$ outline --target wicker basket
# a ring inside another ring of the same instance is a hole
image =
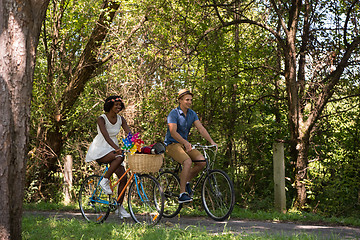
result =
[[[153,173],[158,172],[163,163],[163,159],[164,155],[162,154],[155,155],[151,154],[136,154],[130,155],[130,153],[127,157],[128,159],[128,163],[130,168],[133,172],[142,173]]]

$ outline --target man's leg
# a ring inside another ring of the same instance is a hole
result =
[[[188,153],[194,164],[194,165],[190,170],[188,175],[187,182],[190,182],[193,178],[197,176],[200,171],[206,166],[206,162],[204,157],[198,150],[194,149]]]
[[[198,175],[201,170],[202,172],[202,169],[206,166],[206,162],[194,162],[194,166],[190,169],[187,180],[187,182],[189,182]]]
[[[180,193],[186,192],[185,191],[185,187],[187,182],[188,182],[191,175],[192,167],[191,169],[192,164],[192,160],[189,158],[184,161],[182,165],[182,170],[179,177],[180,179]]]
[[[192,200],[186,192],[185,188],[186,188],[187,179],[189,178],[189,175],[191,171],[192,161],[190,157],[185,151],[181,144],[175,143],[174,144],[168,145],[166,148],[166,153],[170,156],[176,161],[182,165],[182,170],[179,176],[180,180],[180,190],[179,203],[184,203],[191,202]]]

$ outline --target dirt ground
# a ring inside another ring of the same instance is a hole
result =
[[[231,219],[226,221],[218,222],[206,217],[196,217],[178,216],[174,218],[164,218],[160,221],[159,225],[171,228],[172,227],[178,227],[184,229],[192,228],[205,229],[210,232],[215,234],[230,233],[238,235],[250,235],[263,234],[280,236],[283,235],[289,236],[293,235],[295,236],[302,234],[313,235],[317,237],[313,239],[360,239],[360,228],[344,226],[337,226],[317,224],[294,223],[290,222],[259,221],[255,221],[236,219]],[[82,219],[84,220],[80,212],[49,212],[25,211],[23,216],[36,215],[54,218],[70,218]],[[121,223],[124,221],[129,223],[133,223],[132,218],[121,220],[114,215],[112,212],[106,222],[117,222]]]

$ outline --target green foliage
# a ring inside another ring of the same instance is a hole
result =
[[[127,110],[121,112],[134,132],[140,132],[146,144],[164,140],[167,114],[177,105],[176,96],[178,89],[185,87],[194,92],[194,109],[214,140],[219,144],[219,153],[216,167],[225,170],[232,178],[235,184],[237,204],[245,209],[264,210],[272,209],[273,189],[272,144],[277,139],[285,140],[287,205],[291,209],[296,192],[292,184],[294,180],[294,163],[290,160],[289,147],[286,141],[289,140],[287,97],[284,80],[281,76],[281,61],[274,38],[260,28],[249,25],[235,25],[219,28],[220,23],[215,9],[205,1],[125,1],[118,12],[98,57],[102,59],[112,55],[111,60],[97,70],[97,74],[88,83],[74,106],[66,112],[66,118],[60,123],[55,121],[54,117],[60,107],[58,103],[83,50],[98,17],[101,1],[68,1],[63,3],[55,1],[50,5],[38,49],[37,63],[35,71],[31,117],[29,162],[27,168],[25,201],[36,202],[44,198],[51,202],[62,201],[63,176],[61,169],[65,155],[73,156],[73,185],[72,194],[75,201],[81,181],[97,169],[84,163],[87,147],[96,134],[96,119],[102,112],[103,101],[107,96],[115,94],[123,96]],[[359,154],[359,99],[353,102],[339,101],[327,109],[311,139],[309,178],[306,184],[309,200],[308,210],[329,215],[350,215],[359,213],[359,182],[358,171],[360,163]],[[61,151],[57,158],[57,172],[48,171],[50,181],[45,181],[39,170],[44,164],[44,160],[52,153],[46,142],[57,129],[63,134]],[[346,71],[335,97],[340,99],[348,95],[359,95],[359,68],[355,66]],[[269,25],[276,26],[277,22],[266,6],[251,5],[246,1],[236,10],[254,19],[268,17]],[[314,67],[326,60],[320,52],[331,48],[334,42],[318,42],[314,52]],[[219,13],[223,20],[234,20],[234,12],[221,8]],[[195,129],[190,136],[192,142],[204,142]],[[319,16],[317,26],[324,25],[324,13],[316,12]],[[147,21],[134,32],[143,16],[147,16]],[[326,32],[313,32],[325,39]],[[42,192],[44,185],[53,191]],[[53,66],[49,66],[48,58],[52,59]],[[332,7],[328,12],[338,11]],[[291,2],[285,0],[286,7]],[[328,71],[325,66],[321,71]]]
[[[27,165],[26,184],[27,190],[25,196],[27,201],[37,201],[41,198],[57,202],[62,200],[62,194],[63,174],[57,170],[61,168],[62,161],[60,154],[69,155],[79,156],[78,148],[85,150],[87,142],[91,138],[90,134],[80,134],[93,125],[95,120],[88,116],[90,110],[99,103],[96,92],[91,89],[84,89],[85,95],[69,113],[59,113],[61,99],[70,79],[81,52],[85,47],[84,43],[88,40],[96,19],[101,1],[52,1],[47,11],[47,16],[41,33],[33,84],[33,96],[31,110],[30,147],[31,148]],[[57,166],[46,160],[55,155]],[[75,158],[75,169],[79,169],[77,163],[81,158]],[[56,120],[59,116],[66,116],[62,121]],[[53,145],[60,149],[52,149]],[[101,78],[96,82],[101,83]]]
[[[314,149],[318,154],[318,158],[311,165],[312,169],[310,173],[311,185],[309,188],[314,193],[314,197],[311,202],[315,210],[330,215],[343,216],[341,215],[356,216],[360,213],[359,194],[360,184],[359,186],[360,177],[358,173],[360,166],[360,160],[359,156],[360,150],[359,145],[360,133],[359,129],[360,125],[359,113],[359,101],[355,101],[340,104],[336,103],[329,106],[327,119],[323,121],[314,140],[320,144],[314,145]],[[340,111],[344,108],[352,109],[345,112]]]
[[[52,203],[40,201],[41,202],[35,203],[24,203],[23,206],[24,211],[68,211],[72,212],[73,211],[77,211],[79,208],[79,206],[77,202],[73,204],[63,205],[65,204],[59,203]]]

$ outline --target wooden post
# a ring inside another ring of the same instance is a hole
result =
[[[286,212],[286,205],[285,184],[285,174],[284,153],[284,144],[281,142],[275,142],[273,145],[273,157],[274,179],[274,205],[277,210],[284,213]]]
[[[68,204],[71,202],[71,198],[72,180],[72,170],[73,160],[71,155],[66,155],[64,163],[64,204]]]

